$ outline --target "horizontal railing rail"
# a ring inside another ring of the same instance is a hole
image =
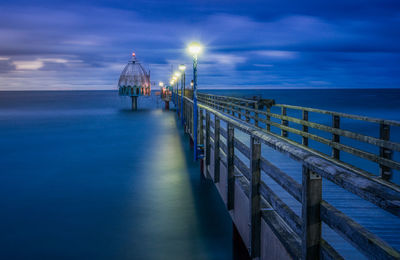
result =
[[[318,153],[328,159],[329,156],[321,150],[309,147],[309,139],[331,147],[331,153],[330,159],[340,162],[349,167],[356,169],[364,174],[371,174],[371,176],[377,176],[386,181],[390,181],[393,174],[393,170],[400,170],[400,162],[393,158],[393,152],[400,152],[400,143],[390,141],[390,127],[400,127],[400,122],[391,120],[387,120],[349,114],[305,107],[277,104],[270,102],[262,102],[265,100],[248,100],[200,93],[198,96],[200,102],[223,112],[226,112],[237,118],[242,120],[244,118],[246,122],[251,123],[257,127],[261,127],[259,123],[264,123],[265,130],[273,134],[270,126],[280,129],[280,136],[287,138]],[[341,118],[346,118],[376,124],[380,134],[379,138],[363,134],[348,130],[341,129]],[[371,162],[376,163],[379,168],[379,174],[369,169],[362,169],[359,164],[355,164],[348,160],[345,161],[341,159],[340,152],[344,152]],[[332,116],[332,125],[329,126],[319,122],[313,122],[309,120],[309,112],[323,114]],[[341,137],[345,137],[376,148],[376,153],[370,151],[369,147],[359,147],[341,142]],[[296,110],[301,113],[301,118],[297,118],[293,116],[288,116],[288,109]],[[311,128],[330,134],[330,139],[317,133],[310,133]],[[301,143],[294,138],[289,138],[289,133],[294,134],[301,137]],[[281,114],[270,112],[273,107],[280,108]],[[297,128],[289,125],[289,122],[294,123]],[[265,107],[264,104],[270,104]]]
[[[387,182],[382,182],[368,175],[361,174],[352,168],[345,167],[339,163],[316,153],[285,138],[257,126],[252,122],[232,117],[233,112],[260,121],[264,119],[253,115],[262,112],[249,107],[245,112],[242,104],[234,103],[225,104],[221,98],[211,101],[199,95],[201,102],[198,106],[199,145],[205,145],[205,170],[209,176],[209,170],[213,171],[214,182],[219,183],[220,165],[224,166],[227,170],[227,207],[230,211],[234,206],[234,182],[239,183],[250,202],[250,253],[254,257],[260,254],[260,235],[261,225],[258,218],[262,218],[268,225],[292,257],[298,259],[320,258],[327,259],[342,259],[341,255],[321,236],[321,222],[325,223],[358,250],[369,258],[386,259],[400,259],[400,253],[376,235],[372,233],[330,204],[322,199],[322,179],[326,179],[389,212],[400,218],[400,190],[397,185]],[[302,180],[300,184],[261,154],[261,144],[267,145],[277,152],[285,154],[302,164]],[[266,174],[302,205],[302,212],[300,217],[261,179],[261,174]],[[191,99],[184,97],[184,118],[188,134],[193,135],[193,103]],[[249,136],[250,146],[244,143],[235,136],[236,129]],[[244,162],[239,154],[236,154],[235,149],[250,162]],[[395,151],[398,147],[394,145],[389,147]],[[381,147],[390,148],[383,146],[389,143],[380,143]],[[225,128],[221,128],[221,122],[226,124]],[[263,113],[267,116],[273,116],[272,113]],[[290,120],[284,116],[281,120]],[[263,120],[267,123],[273,123],[269,120]],[[332,132],[337,135],[343,132]],[[221,135],[226,141],[220,140]],[[211,150],[214,155],[211,159]],[[234,99],[238,102],[245,101]]]

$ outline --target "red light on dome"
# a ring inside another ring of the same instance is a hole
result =
[[[132,56],[135,57],[136,53],[135,55],[135,51],[134,53],[133,51]]]

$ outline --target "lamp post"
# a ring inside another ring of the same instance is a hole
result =
[[[173,75],[172,78],[173,83],[171,85],[173,89],[174,91],[174,88],[175,90],[174,85],[177,80],[177,77]],[[175,91],[175,99],[174,103],[177,103],[177,88]],[[178,109],[176,110],[177,112],[178,114]]]
[[[176,78],[176,84],[177,94],[179,94],[179,82],[178,80],[181,76],[181,72],[177,71],[174,74],[174,75]],[[177,111],[178,115],[180,115],[181,117],[182,113],[182,112],[178,106]]]
[[[197,136],[197,130],[198,118],[197,120],[198,115],[197,110],[198,112],[197,103],[197,70],[198,56],[201,52],[202,51],[202,47],[199,43],[195,42],[193,42],[188,46],[188,50],[191,55],[192,55],[193,59],[193,128],[194,156],[194,160],[196,161],[198,157]]]
[[[185,91],[185,72],[186,66],[184,64],[180,64],[182,65],[179,65],[179,69],[181,72],[181,120],[182,126],[184,123],[183,110],[183,106]]]
[[[192,92],[193,95],[193,84],[194,86],[193,80],[191,80],[190,85],[191,88],[190,88]]]
[[[163,90],[164,83],[161,81],[159,81],[159,84],[158,84],[161,90],[162,94],[163,97],[164,95],[164,88]]]
[[[172,100],[174,104],[175,102],[173,90],[172,88],[171,90]],[[172,79],[171,79],[169,83],[169,88],[173,87],[173,83],[174,83]]]

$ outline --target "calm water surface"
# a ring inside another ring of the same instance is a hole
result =
[[[139,105],[143,109],[135,113],[129,111],[129,99],[120,99],[115,92],[0,92],[0,231],[0,259],[232,259],[232,235],[230,218],[212,183],[201,181],[198,165],[193,163],[187,137],[176,126],[175,113],[155,109],[157,102],[153,99],[141,99]]]
[[[177,125],[174,113],[162,111],[160,102],[155,97],[139,99],[140,112],[129,112],[129,99],[118,97],[114,91],[76,91],[72,92],[0,92],[0,231],[0,259],[210,259],[232,259],[232,235],[230,219],[212,183],[201,180],[198,165],[193,163],[187,137]],[[231,91],[222,90],[209,92],[239,96],[248,96],[260,95],[265,98],[273,98],[279,103],[313,107],[388,119],[400,120],[400,90],[293,90]],[[373,205],[365,204],[350,194],[344,193],[338,196],[332,184],[324,182],[324,199],[364,225],[369,230],[379,233],[381,237],[393,246],[400,250],[400,222],[388,213],[377,211],[371,217],[365,218],[375,209]],[[269,159],[300,182],[299,171],[300,166],[263,147],[263,153],[271,153]],[[362,257],[324,226],[324,236],[348,258]],[[264,179],[298,214],[300,207],[268,179]],[[378,130],[349,123],[350,129],[377,136]],[[393,140],[400,142],[399,129],[392,131]],[[331,118],[315,118],[320,122],[329,124]],[[371,167],[364,162],[357,162],[362,167]],[[399,172],[395,172],[394,180],[400,180]]]

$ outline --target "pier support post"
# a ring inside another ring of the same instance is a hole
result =
[[[270,116],[271,111],[270,107],[267,107],[267,117],[266,115],[267,122],[270,122],[271,120],[271,114]],[[266,128],[267,126],[267,131],[270,132],[271,130],[271,124],[269,123],[267,123]]]
[[[322,178],[317,174],[313,172],[307,167],[303,165],[302,176],[302,228],[303,232],[302,243],[302,259],[320,259],[321,230],[320,204],[322,200]]]
[[[250,122],[249,111],[250,110],[246,109],[245,114],[245,118],[246,122]],[[246,107],[248,108],[249,107],[249,103],[247,101],[246,103]]]
[[[205,139],[206,147],[205,169],[206,175],[208,178],[208,168],[210,164],[211,149],[210,138],[210,112],[206,110],[206,141]]]
[[[282,107],[281,110],[281,116],[283,117],[287,115],[287,111],[286,107]],[[288,132],[285,130],[281,129],[281,136],[284,137],[288,137]],[[283,119],[281,119],[281,124],[284,126],[288,126],[288,121]]]
[[[202,150],[202,156],[200,161],[201,171],[201,172],[204,176],[204,111],[203,109],[199,109],[199,117],[198,115],[199,123],[199,146]]]
[[[255,126],[258,127],[259,127],[259,122],[258,117],[259,119],[259,115],[256,111],[254,115],[255,117]],[[254,108],[257,112],[259,108],[258,103],[256,103],[254,104]]]
[[[234,188],[235,184],[234,169],[234,129],[231,123],[227,123],[227,177],[228,175],[227,182],[227,209],[231,211],[234,207]]]
[[[307,121],[308,121],[308,111],[304,110],[302,110],[302,120]],[[303,136],[302,139],[302,143],[304,146],[308,146],[308,137]],[[302,130],[304,133],[308,133],[308,126],[304,125],[302,125]]]
[[[340,127],[340,117],[337,115],[333,115],[332,120],[332,127],[335,128],[339,129]],[[339,160],[340,158],[340,150],[336,148],[332,148],[332,157],[335,159]],[[332,137],[332,141],[338,143],[340,142],[340,136],[336,134],[333,134]]]
[[[250,187],[250,225],[250,254],[251,258],[255,258],[260,256],[261,225],[261,216],[260,199],[261,201],[260,192],[260,187],[261,175],[260,166],[261,148],[261,144],[259,139],[252,136],[250,138],[251,152],[250,157],[251,155],[250,168],[251,172]]]
[[[391,140],[390,139],[390,126],[386,124],[381,123],[380,126],[380,139],[387,141]],[[380,175],[382,179],[386,180],[390,180],[392,176],[392,169],[384,165],[380,165]],[[392,158],[392,151],[386,148],[381,147],[380,150],[380,157],[391,160]]]
[[[214,114],[215,119],[214,128],[214,183],[218,183],[220,179],[220,134],[220,119],[215,115]]]
[[[132,110],[135,111],[137,110],[137,96],[133,96],[131,97],[132,101]]]

